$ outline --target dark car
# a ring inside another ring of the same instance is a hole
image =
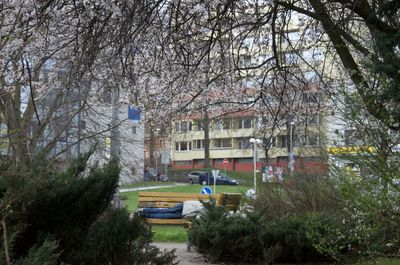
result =
[[[237,185],[240,183],[236,180],[232,179],[229,177],[221,173],[220,172],[216,179],[216,185]],[[204,185],[213,185],[214,183],[214,178],[212,174],[210,175],[210,179],[208,179],[208,172],[205,172],[199,175],[199,182],[197,183]]]
[[[161,173],[159,172],[158,171],[156,175],[156,171],[154,169],[150,168],[151,169],[145,170],[144,175],[144,180],[147,181],[162,181],[164,182],[168,181],[168,177],[163,174],[159,174]]]
[[[204,173],[206,172],[198,171],[193,171],[188,174],[188,181],[190,184],[199,183],[199,175],[203,173]]]

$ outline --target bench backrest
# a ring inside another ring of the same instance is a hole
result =
[[[239,193],[221,193],[218,197],[216,203],[216,205],[221,206],[225,206],[226,208],[227,209],[231,211],[237,211],[239,208],[240,203],[241,199],[241,194]]]
[[[171,192],[139,192],[138,201],[138,208],[165,208],[172,207],[176,205],[185,201],[196,201],[200,200],[207,201],[211,199],[215,199],[217,205],[227,207],[227,209],[236,211],[240,205],[241,194],[237,193],[224,193],[212,195],[204,194],[187,193]]]

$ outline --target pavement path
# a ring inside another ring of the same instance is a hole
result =
[[[190,185],[187,183],[174,183],[176,184],[166,185],[148,186],[144,187],[126,188],[120,188],[119,191],[120,193],[132,191],[148,190],[155,189],[166,188],[179,186],[183,186]]]
[[[175,255],[176,254],[177,255],[177,259],[176,259],[179,263],[179,265],[210,265],[206,258],[205,258],[194,250],[193,249],[189,252],[186,251],[186,243],[167,243],[155,242],[151,244],[157,246],[162,252],[164,249],[169,250],[176,249]],[[217,265],[219,264],[215,264],[213,265]]]

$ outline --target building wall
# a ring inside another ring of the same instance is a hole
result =
[[[142,123],[138,121],[128,120],[128,105],[120,105],[119,110],[119,118],[120,150],[120,165],[121,169],[120,176],[120,183],[129,183],[137,181],[143,178],[144,166],[144,127]],[[87,133],[91,133],[98,132],[96,136],[84,141],[83,150],[88,150],[96,141],[98,148],[92,157],[92,161],[99,161],[100,163],[104,163],[110,159],[111,135],[110,136],[111,116],[111,106],[103,105],[104,106],[97,107],[95,111],[87,114],[83,119],[85,120]]]
[[[236,171],[249,172],[253,171],[253,146],[250,144],[242,149],[237,146],[237,139],[250,138],[257,134],[257,128],[255,128],[253,121],[252,128],[240,129],[215,129],[213,123],[210,127],[210,165],[214,168],[232,170]],[[177,132],[174,129],[171,139],[172,167],[178,169],[200,169],[204,167],[204,149],[195,150],[195,140],[204,140],[204,131],[195,131]],[[294,147],[294,153],[299,157],[295,163],[295,172],[305,172],[315,174],[325,174],[327,169],[323,160],[314,159],[323,157],[322,152],[323,147]],[[288,164],[288,151],[287,147],[271,147],[269,151],[269,160],[268,165],[281,167],[286,171]],[[225,138],[232,139],[232,147],[215,148],[212,141]],[[261,146],[258,150],[259,163],[257,161],[257,169],[261,169],[264,164],[265,156],[265,152]],[[191,150],[177,151],[176,142],[191,142]],[[287,134],[287,130],[283,127],[279,133]],[[228,159],[229,163],[226,165],[222,164],[224,159]]]

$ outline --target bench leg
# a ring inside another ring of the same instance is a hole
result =
[[[192,227],[192,223],[190,223],[187,228],[186,233],[187,231],[187,239],[188,237],[187,246],[187,252],[190,252],[191,250],[191,246],[192,248],[193,244],[190,240],[189,237],[189,232]]]

